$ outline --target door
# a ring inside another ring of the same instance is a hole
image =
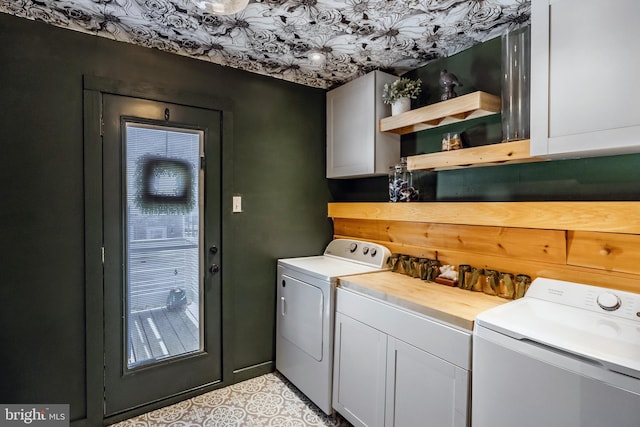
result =
[[[333,405],[336,410],[355,426],[368,427],[384,427],[386,362],[387,354],[387,335],[382,332],[337,311],[335,325],[335,353],[334,364]]]
[[[113,95],[103,95],[103,196],[105,401],[104,409],[106,417],[221,381],[221,284],[220,273],[220,155],[221,113],[217,111]]]
[[[281,284],[278,288],[279,304],[279,311],[278,315],[280,336],[317,361],[321,361],[323,352],[323,324],[324,300],[321,288],[306,283],[289,276],[283,275]]]

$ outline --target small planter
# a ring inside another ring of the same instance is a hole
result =
[[[395,115],[410,111],[411,107],[411,101],[409,97],[404,97],[398,99],[391,104],[391,109],[392,115]]]
[[[409,111],[411,108],[411,99],[416,99],[421,91],[421,79],[411,80],[407,78],[401,78],[391,83],[385,83],[383,88],[382,97],[382,101],[386,104],[391,104],[392,108],[392,115],[397,115],[401,113]]]

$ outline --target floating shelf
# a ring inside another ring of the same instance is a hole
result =
[[[397,115],[384,118],[379,121],[380,131],[398,134],[402,135],[475,118],[496,114],[501,111],[501,104],[500,97],[479,91],[422,107]]]
[[[516,163],[520,163],[544,161],[546,159],[530,156],[530,140],[525,140],[492,144],[483,146],[411,156],[407,157],[407,168],[410,170],[445,170]]]

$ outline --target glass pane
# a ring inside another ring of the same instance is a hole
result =
[[[201,185],[199,169],[203,135],[200,131],[127,123],[125,147],[126,157],[126,264],[125,268],[126,292],[125,298],[127,334],[127,365],[129,369],[161,360],[202,350],[202,332],[200,328],[202,316],[201,291],[201,233],[202,205],[200,198]]]

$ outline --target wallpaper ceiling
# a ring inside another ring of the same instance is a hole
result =
[[[452,55],[477,43],[496,37],[509,28],[529,21],[530,0],[479,0],[475,1],[439,0],[252,0],[244,10],[234,15],[211,15],[197,7],[194,0],[0,0],[0,11],[74,30],[170,52],[314,87],[332,88],[374,69],[381,69],[398,75],[421,66],[436,58]],[[319,50],[325,54],[326,60],[319,63],[310,61],[309,52]]]

